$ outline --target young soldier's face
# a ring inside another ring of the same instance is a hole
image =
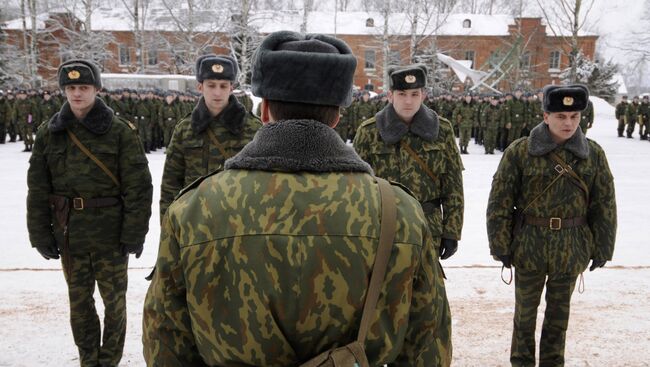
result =
[[[227,80],[222,80],[208,79],[198,85],[198,89],[203,95],[207,108],[212,111],[222,111],[228,103],[229,97],[233,90],[233,87],[231,82]]]
[[[63,88],[68,102],[72,110],[83,110],[90,109],[93,105],[95,101],[95,97],[99,91],[92,85],[79,84],[73,84],[71,85],[67,85]]]
[[[388,97],[389,101],[393,106],[398,116],[409,121],[419,110],[425,98],[425,95],[420,87],[419,89],[400,90],[388,91]]]
[[[577,111],[571,112],[564,112],[544,113],[544,121],[548,126],[552,137],[555,143],[562,144],[573,136],[579,126],[581,118],[581,113]]]

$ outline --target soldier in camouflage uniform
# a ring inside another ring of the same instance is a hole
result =
[[[586,135],[588,128],[589,130],[592,126],[594,121],[594,112],[593,103],[589,100],[587,106],[585,110],[581,112],[581,115],[580,128],[585,135]]]
[[[4,93],[0,91],[0,144],[5,144],[7,132],[7,127],[9,119],[9,104]]]
[[[376,105],[369,100],[370,95],[368,91],[364,90],[361,95],[360,100],[352,105],[354,119],[353,119],[348,131],[349,132],[348,139],[353,140],[358,129],[361,124],[375,115],[376,109]]]
[[[625,115],[628,103],[628,96],[624,95],[621,100],[616,106],[615,111],[615,116],[618,122],[617,133],[618,131],[618,137],[624,137],[623,133],[625,128],[626,123],[626,119]]]
[[[472,95],[466,94],[463,101],[455,109],[453,114],[452,121],[459,126],[460,137],[459,141],[460,151],[461,154],[468,154],[467,148],[471,137],[471,132],[475,122],[474,121],[476,117],[476,108],[472,101]]]
[[[222,170],[225,160],[235,155],[250,141],[261,124],[258,118],[248,113],[232,94],[233,84],[237,79],[238,67],[235,60],[228,56],[205,55],[198,58],[196,62],[196,76],[198,83],[198,88],[203,94],[191,115],[183,119],[176,125],[166,152],[166,157],[161,186],[160,211],[161,220],[167,208],[181,189],[200,177],[212,172]]]
[[[626,108],[625,115],[625,121],[627,125],[626,133],[627,138],[632,138],[633,133],[636,125],[638,121],[638,110],[640,105],[638,96],[634,96],[632,103],[628,104]]]
[[[462,176],[462,165],[451,126],[449,121],[438,116],[421,103],[424,98],[422,88],[426,86],[426,67],[421,64],[407,67],[391,69],[390,82],[389,104],[373,118],[365,122],[359,129],[353,145],[363,160],[369,163],[379,177],[398,182],[409,188],[421,203],[439,254],[443,260],[455,254],[461,235],[464,208]]]
[[[40,117],[38,121],[36,121],[37,126],[35,127],[38,128],[42,124],[47,122],[55,113],[59,111],[60,107],[52,97],[49,91],[43,91],[43,98],[38,105],[39,107],[39,115]]]
[[[162,121],[163,137],[164,146],[168,147],[174,129],[177,123],[180,119],[185,117],[181,115],[180,107],[174,94],[169,93],[165,95],[165,99],[162,106],[161,105],[159,114]]]
[[[650,123],[649,119],[650,115],[650,101],[648,95],[642,97],[642,101],[638,108],[637,114],[637,118],[639,122],[639,128],[640,140],[648,140],[648,128],[650,127]]]
[[[17,93],[17,98],[14,105],[15,113],[14,112],[16,125],[24,143],[25,148],[24,148],[23,152],[28,152],[32,150],[33,142],[33,129],[32,125],[34,121],[35,113],[35,109],[33,104],[27,97],[27,93],[23,90],[19,90]]]
[[[497,135],[500,124],[500,108],[498,104],[498,99],[493,95],[490,99],[490,105],[483,109],[481,117],[482,123],[484,127],[484,142],[485,154],[494,154],[494,150],[497,142]]]
[[[99,69],[91,62],[83,60],[70,60],[60,66],[58,73],[60,87],[64,88],[68,101],[51,119],[38,130],[28,172],[27,223],[31,243],[45,259],[61,259],[69,292],[70,318],[74,340],[79,350],[81,367],[117,366],[121,360],[126,331],[126,299],[128,254],[141,255],[151,213],[152,184],[147,162],[132,126],[117,118],[97,95],[101,85]],[[104,329],[102,334],[93,296],[97,284],[104,304]],[[101,168],[73,140],[78,139],[106,168]]]
[[[526,102],[522,99],[522,90],[516,90],[513,98],[508,102],[510,115],[506,117],[508,118],[506,125],[509,124],[508,131],[507,145],[509,145],[515,140],[522,136],[522,131],[526,124]]]
[[[353,341],[357,332],[378,243],[380,224],[380,198],[373,171],[332,129],[339,119],[339,106],[349,105],[356,59],[344,42],[325,35],[305,35],[284,31],[265,37],[253,60],[252,81],[253,93],[262,98],[262,126],[252,142],[226,163],[225,171],[198,180],[183,191],[165,214],[156,269],[145,301],[143,323],[144,356],[148,366],[296,366],[316,355]],[[370,365],[417,366],[449,366],[451,361],[450,316],[440,267],[436,262],[433,243],[419,203],[398,185],[393,185],[397,209],[397,229],[375,316],[371,318],[365,349]]]
[[[568,325],[570,301],[578,275],[583,272],[592,260],[590,271],[600,267],[612,259],[616,230],[616,206],[613,179],[603,150],[597,143],[586,138],[579,128],[580,112],[587,107],[588,89],[580,85],[565,86],[546,86],[544,93],[544,121],[531,131],[530,137],[517,140],[507,149],[494,176],[487,211],[487,226],[491,254],[506,267],[515,266],[515,299],[514,326],[510,360],[513,366],[535,366],[535,326],[538,306],[542,292],[546,287],[546,306],[540,344],[539,367],[563,366],[566,331]]]

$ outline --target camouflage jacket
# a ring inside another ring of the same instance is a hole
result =
[[[612,260],[616,230],[616,205],[613,179],[603,150],[597,143],[585,137],[580,128],[564,146],[559,146],[553,142],[546,124],[541,123],[531,131],[530,137],[516,140],[505,152],[494,176],[487,211],[487,226],[491,255],[512,254],[515,267],[537,272],[547,272],[553,274],[578,274],[585,269],[590,259]],[[525,225],[513,236],[515,208],[526,209],[523,215],[541,218],[564,218],[587,217],[588,225],[553,230],[548,227]],[[557,176],[556,163],[547,155],[554,150],[585,182],[589,190],[589,203],[583,193],[566,175],[550,185]]]
[[[242,105],[231,95],[229,103],[223,111],[216,117],[211,116],[203,99],[200,100],[191,115],[181,120],[176,126],[167,149],[161,187],[160,210],[161,220],[167,208],[181,189],[200,177],[215,171],[223,170],[223,165],[226,159],[233,156],[238,152],[250,141],[261,124],[257,118],[247,113]],[[228,156],[224,156],[209,136],[206,129],[211,129]]]
[[[159,115],[161,119],[164,126],[174,126],[179,121],[182,116],[180,114],[180,108],[179,104],[175,101],[170,104],[165,102],[160,106]]]
[[[625,114],[627,107],[628,103],[626,102],[619,102],[616,106],[615,112],[615,116],[617,120],[622,119]]]
[[[197,181],[183,191],[165,214],[155,272],[145,300],[143,324],[144,355],[148,366],[295,366],[322,352],[351,342],[357,334],[380,231],[380,197],[371,169],[326,125],[312,120],[287,120],[265,125],[239,154],[226,162],[226,170]],[[385,280],[366,343],[366,351],[371,365],[408,366],[449,366],[451,357],[451,320],[442,275],[422,211],[417,201],[398,186],[393,186],[397,208],[397,231]]]
[[[500,107],[497,105],[493,106],[488,104],[483,110],[481,116],[482,124],[486,129],[491,130],[497,130],[500,126],[500,113],[501,115]]]
[[[467,103],[463,101],[455,109],[453,113],[452,121],[460,127],[465,128],[470,128],[474,126],[476,117],[476,113],[477,109],[474,103]]]
[[[587,106],[587,108],[583,111],[581,113],[580,127],[584,133],[587,129],[590,128],[594,121],[594,111],[593,104],[589,99]]]
[[[513,98],[511,101],[507,102],[510,112],[510,121],[512,124],[516,124],[523,125],[526,120],[526,103],[521,99]]]
[[[627,123],[634,122],[636,123],[637,121],[638,110],[640,106],[640,103],[635,103],[633,102],[628,104],[625,111],[625,115],[627,122]]]
[[[460,240],[463,221],[464,199],[463,201],[462,164],[450,122],[437,116],[434,112],[423,105],[415,116],[410,127],[401,121],[395,112],[393,106],[390,104],[374,117],[361,125],[353,143],[354,147],[363,160],[369,163],[378,176],[405,185],[424,206],[431,233],[434,238],[446,238]],[[400,144],[407,144],[420,156],[436,177],[435,182]],[[442,206],[429,204],[439,199]]]
[[[120,244],[144,244],[151,213],[152,187],[148,163],[135,132],[125,123],[113,116],[113,111],[108,108],[101,99],[96,98],[94,107],[82,121],[77,121],[66,102],[60,111],[38,129],[28,171],[27,223],[32,246],[51,243],[55,239],[60,246],[63,240],[63,229],[53,217],[48,199],[51,194],[72,198],[79,197],[86,199],[102,197],[119,197],[121,204],[113,206],[70,211],[68,228],[70,252],[81,252],[95,250],[116,250]],[[120,181],[120,188],[87,156],[69,139],[66,129],[71,130],[78,138]]]
[[[35,116],[34,106],[29,99],[25,99],[21,100],[19,99],[15,99],[14,107],[15,119],[16,123],[21,124],[33,123]],[[32,122],[29,121],[31,114]]]

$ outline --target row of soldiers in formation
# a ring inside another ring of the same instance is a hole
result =
[[[481,95],[468,93],[462,96],[446,94],[436,96],[430,93],[424,104],[452,123],[462,154],[468,154],[467,147],[472,137],[476,144],[485,146],[485,154],[494,154],[495,149],[502,151],[513,141],[522,136],[528,136],[530,129],[542,120],[542,92],[526,93],[518,90],[513,93]],[[100,96],[116,115],[134,124],[146,153],[168,146],[174,128],[178,121],[191,113],[198,99],[197,94],[172,91],[124,89],[102,90]],[[9,134],[9,141],[24,140],[26,151],[30,151],[33,143],[33,132],[59,110],[64,101],[64,96],[58,91],[17,90],[0,95],[0,144],[5,142],[5,137]],[[384,108],[388,103],[386,94],[379,94],[371,99],[369,91],[357,92],[352,105],[341,110],[341,118],[336,130],[343,140],[353,140],[359,125]],[[647,95],[643,99],[643,103],[638,103],[638,97],[628,104],[626,95],[616,108],[616,116],[619,121],[619,136],[623,136],[623,129],[627,124],[627,135],[631,137],[635,124],[639,124],[641,139],[647,139],[650,108]],[[587,110],[583,111],[580,126],[584,133],[592,126],[594,119],[593,105],[590,100]],[[253,100],[244,92],[237,91],[233,93],[249,113],[253,111]]]
[[[541,90],[536,93],[525,93],[519,89],[514,92],[501,95],[491,94],[474,94],[468,93],[462,96],[447,94],[436,96],[430,93],[424,103],[428,107],[436,112],[440,116],[452,122],[455,135],[459,140],[460,149],[462,154],[468,154],[467,148],[471,138],[475,138],[475,144],[483,145],[485,149],[485,154],[494,154],[494,150],[498,149],[503,152],[508,145],[518,138],[529,135],[531,129],[543,120],[542,98],[543,94]],[[360,124],[384,108],[388,102],[386,96],[381,94],[371,99],[369,92],[365,91],[357,95],[352,105],[343,110],[340,122],[336,129],[340,136],[345,140],[353,140],[356,132]],[[587,109],[582,113],[580,126],[584,134],[593,125],[594,117],[593,103],[589,100]]]
[[[624,137],[623,133],[625,131],[627,138],[633,138],[633,135],[636,125],[639,125],[638,132],[640,140],[648,140],[648,131],[650,128],[650,99],[648,95],[644,95],[640,100],[639,96],[634,96],[631,103],[628,100],[628,96],[624,95],[621,100],[616,106],[615,112],[615,116],[618,121],[618,128],[617,126],[618,137]]]

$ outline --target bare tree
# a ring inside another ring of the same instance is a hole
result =
[[[239,84],[245,87],[249,85],[253,54],[263,39],[256,24],[261,24],[269,17],[268,13],[262,12],[254,12],[254,8],[255,4],[254,0],[236,0],[234,3],[232,20],[230,27],[230,32],[229,47],[232,54],[237,58],[240,69]]]
[[[577,79],[577,58],[580,50],[579,41],[579,32],[584,28],[586,19],[587,19],[594,4],[594,0],[549,0],[551,4],[543,4],[541,0],[536,0],[547,22],[548,26],[555,36],[562,37],[569,46],[569,58],[570,70],[567,79],[574,83]],[[566,31],[570,33],[570,36],[565,36]]]
[[[133,30],[135,42],[135,47],[137,67],[135,71],[138,73],[144,73],[146,70],[144,59],[145,53],[145,48],[144,33],[147,23],[149,6],[152,0],[120,0],[129,14],[133,23]]]

